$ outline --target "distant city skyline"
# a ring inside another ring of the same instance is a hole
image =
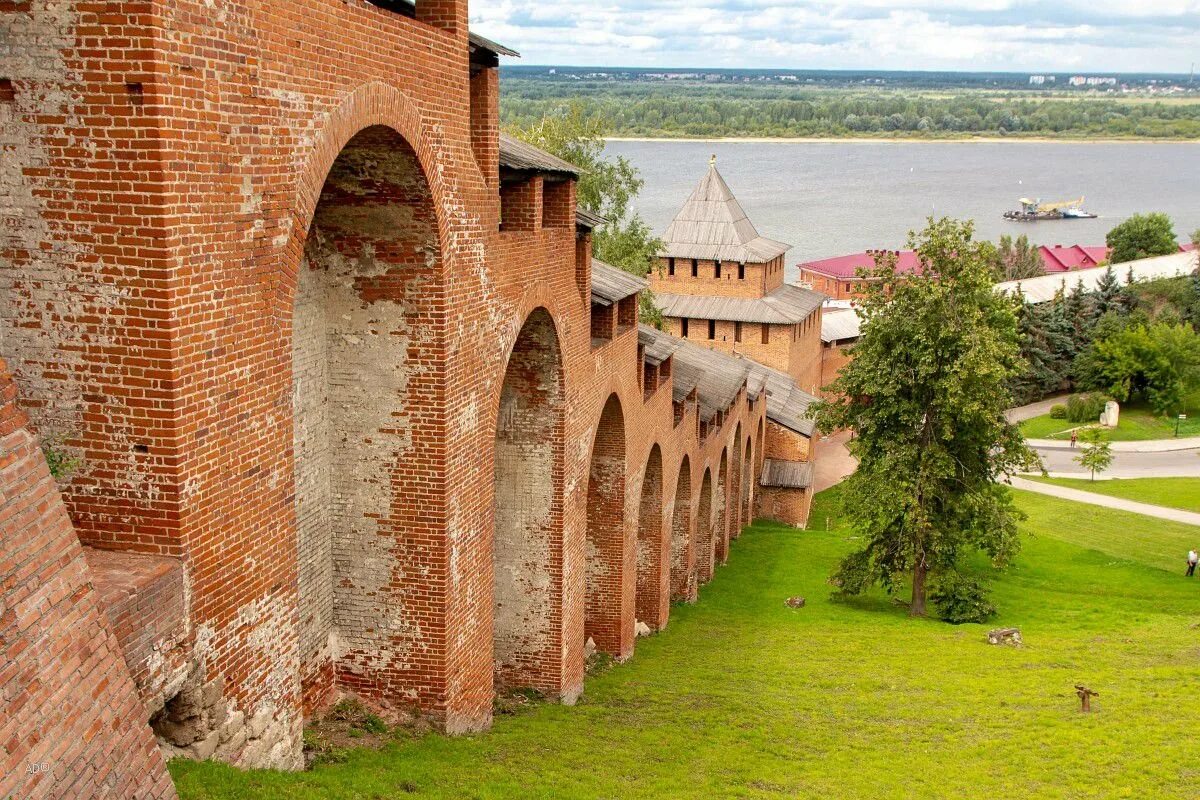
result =
[[[811,0],[565,0],[549,3],[526,0],[475,1],[471,6],[471,28],[522,52],[520,63],[570,66],[668,68],[848,69],[1111,73],[1135,72],[1188,73],[1200,49],[1200,0],[1158,0],[1153,4],[1132,4],[1124,0],[1059,0],[1050,4],[1025,0],[863,0],[859,2],[823,2]]]

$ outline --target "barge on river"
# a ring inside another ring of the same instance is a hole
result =
[[[1054,203],[1043,203],[1038,199],[1021,198],[1018,202],[1021,206],[1020,210],[1008,211],[1003,214],[1005,219],[1024,222],[1033,221],[1067,219],[1094,219],[1098,215],[1081,210],[1085,197],[1081,197],[1077,199]]]

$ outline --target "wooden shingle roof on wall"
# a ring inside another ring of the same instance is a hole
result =
[[[588,230],[592,230],[609,222],[607,218],[595,212],[586,209],[580,206],[576,211],[576,226]]]
[[[645,280],[637,277],[628,272],[593,258],[592,263],[592,283],[591,288],[592,302],[604,306],[610,306],[647,288],[648,284]]]
[[[750,399],[756,399],[766,392],[767,418],[786,428],[809,438],[815,433],[815,424],[809,415],[809,407],[819,399],[799,388],[791,376],[740,356],[733,356],[688,342],[642,324],[639,328],[639,342],[647,355],[655,348],[660,361],[673,354],[674,399],[678,402],[687,396],[694,387],[697,391],[701,407],[701,418],[707,420],[718,411],[724,411],[735,399],[743,383]]]
[[[669,358],[679,349],[681,341],[672,336],[666,335],[649,326],[642,324],[639,327],[639,344],[643,349],[643,355],[646,361],[653,366],[657,366]]]
[[[665,316],[675,318],[709,319],[772,324],[798,324],[816,312],[827,298],[824,294],[790,284],[784,284],[762,298],[741,298],[706,295],[687,295],[660,293],[654,296]]]
[[[499,137],[499,163],[501,167],[526,172],[539,172],[578,177],[580,171],[572,164],[508,134],[501,133]]]
[[[812,485],[813,475],[813,462],[797,462],[765,459],[760,480],[761,485],[765,487],[786,488],[807,488]]]

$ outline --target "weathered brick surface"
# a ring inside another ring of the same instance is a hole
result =
[[[0,674],[0,762],[0,796],[25,798],[168,797],[175,796],[136,689],[92,583],[88,565],[36,439],[25,427],[25,415],[17,409],[14,387],[4,361],[0,359],[0,590],[0,642],[3,646],[3,668]]]
[[[159,0],[93,4],[36,0],[0,18],[13,49],[0,52],[0,74],[12,77],[13,102],[1,104],[0,346],[12,360],[37,432],[63,436],[83,463],[64,490],[79,539],[104,550],[178,559],[187,591],[187,678],[154,719],[169,753],[285,768],[299,766],[302,717],[347,690],[383,708],[414,706],[450,733],[487,728],[496,686],[531,686],[569,702],[583,691],[586,636],[622,658],[633,652],[634,619],[659,629],[667,623],[674,553],[681,587],[691,597],[709,569],[694,539],[697,515],[726,514],[712,544],[720,559],[750,514],[749,434],[762,422],[766,400],[742,394],[703,440],[694,400],[675,414],[670,380],[645,390],[630,302],[617,309],[609,338],[593,340],[587,248],[573,229],[574,188],[536,178],[502,187],[498,171],[496,74],[469,67],[464,0],[420,0],[413,20],[360,0]],[[143,585],[175,589],[172,570]],[[143,724],[152,703],[120,724]],[[149,628],[175,630],[165,616]]]
[[[186,578],[182,564],[176,559],[134,553],[107,551],[84,546],[84,552],[96,594],[122,652],[124,659],[149,715],[159,711],[185,680],[190,664],[186,591]]]
[[[803,436],[772,421],[767,421],[765,433],[765,452],[760,448],[764,458],[786,461],[805,462],[810,460],[812,453],[811,446],[812,442],[810,437]],[[761,458],[758,465],[761,469]]]

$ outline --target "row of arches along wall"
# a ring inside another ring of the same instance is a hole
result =
[[[420,660],[432,588],[419,581],[396,583],[396,571],[418,571],[434,554],[421,544],[439,535],[428,516],[400,513],[405,506],[441,500],[425,496],[434,465],[416,456],[434,449],[437,376],[427,364],[438,346],[442,258],[432,193],[414,149],[393,129],[375,125],[349,140],[330,170],[313,215],[298,276],[293,316],[293,432],[298,540],[301,664],[307,694],[338,681],[369,692],[376,674],[391,664]],[[560,656],[561,611],[552,600],[562,592],[552,565],[561,549],[564,393],[561,349],[551,316],[540,308],[526,320],[509,357],[500,396],[495,435],[493,645],[497,685],[545,688]],[[695,598],[697,581],[710,580],[714,563],[727,558],[726,521],[734,535],[751,514],[751,440],[736,429],[732,458],[723,452],[715,484],[709,469],[703,474],[693,537],[691,467],[685,456],[678,471],[670,519],[669,572],[662,570],[663,462],[657,443],[648,456],[638,500],[636,535],[626,535],[625,422],[615,394],[605,405],[594,437],[588,482],[584,633],[603,651],[622,656],[632,640],[632,618],[660,626],[667,596]]]

